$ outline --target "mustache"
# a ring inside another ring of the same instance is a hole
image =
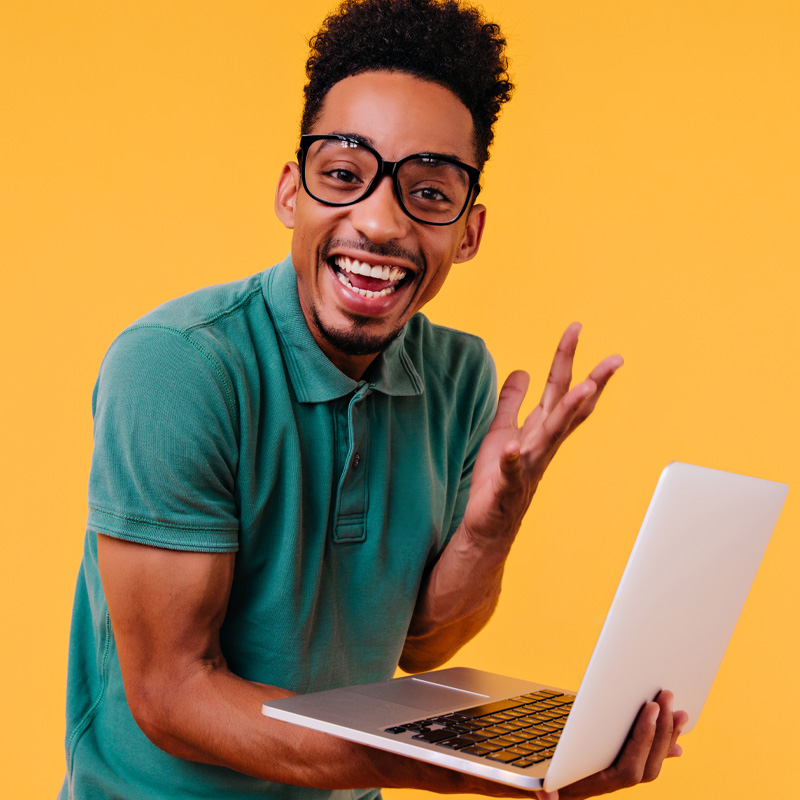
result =
[[[415,265],[423,272],[426,268],[425,260],[422,253],[409,250],[394,242],[378,244],[366,238],[343,239],[339,238],[329,240],[323,244],[320,254],[323,260],[327,261],[331,252],[336,249],[355,250],[386,258],[401,258]]]

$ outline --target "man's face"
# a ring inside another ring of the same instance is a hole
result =
[[[450,226],[433,226],[411,220],[399,206],[390,177],[385,177],[368,197],[351,206],[331,207],[312,199],[302,187],[297,164],[286,164],[276,194],[276,212],[285,225],[293,229],[292,252],[302,310],[317,343],[335,365],[353,377],[360,377],[375,356],[397,336],[410,317],[439,292],[453,262],[467,261],[478,251],[486,210],[477,205]],[[311,133],[352,135],[367,141],[385,160],[396,161],[410,154],[425,152],[449,155],[475,166],[472,116],[460,100],[446,88],[404,73],[376,71],[349,77],[331,87]],[[364,275],[366,264],[373,274]]]

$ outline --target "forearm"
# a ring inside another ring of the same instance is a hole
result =
[[[462,524],[453,536],[423,584],[410,626],[400,662],[401,668],[409,672],[418,672],[435,668],[446,661],[483,628],[494,612],[500,593],[504,567],[516,530],[506,532],[502,535],[482,544],[477,543]]]
[[[226,767],[261,779],[325,789],[364,788],[382,785],[381,757],[372,750],[337,738],[265,717],[260,710],[265,700],[292,695],[288,691],[243,680],[223,666],[201,666],[175,681],[152,675],[144,680],[140,692],[128,691],[135,717],[147,736],[160,748],[179,758]]]
[[[492,793],[502,788],[468,776],[357,744],[332,736],[268,718],[260,712],[264,700],[291,695],[288,691],[243,680],[224,668],[203,668],[173,686],[164,681],[160,690],[141,692],[149,695],[148,709],[138,711],[137,720],[154,743],[175,757],[226,767],[261,779],[329,790],[353,788],[414,788],[446,793],[461,792]]]

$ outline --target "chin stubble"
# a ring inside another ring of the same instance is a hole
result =
[[[353,326],[343,330],[330,327],[324,324],[317,311],[316,307],[312,306],[311,311],[315,326],[324,339],[335,349],[344,355],[353,356],[361,356],[372,355],[380,353],[393,341],[402,334],[403,326],[388,334],[380,335],[370,333],[369,329],[371,318],[358,315],[349,315]]]

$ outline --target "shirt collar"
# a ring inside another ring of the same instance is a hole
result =
[[[290,255],[284,261],[262,273],[262,293],[268,310],[275,324],[281,350],[298,402],[316,403],[324,402],[348,395],[367,383],[375,390],[391,396],[408,396],[421,394],[424,390],[424,384],[412,360],[404,346],[405,330],[375,359],[364,380],[355,381],[336,368],[318,346],[308,327],[299,302],[296,276]]]

